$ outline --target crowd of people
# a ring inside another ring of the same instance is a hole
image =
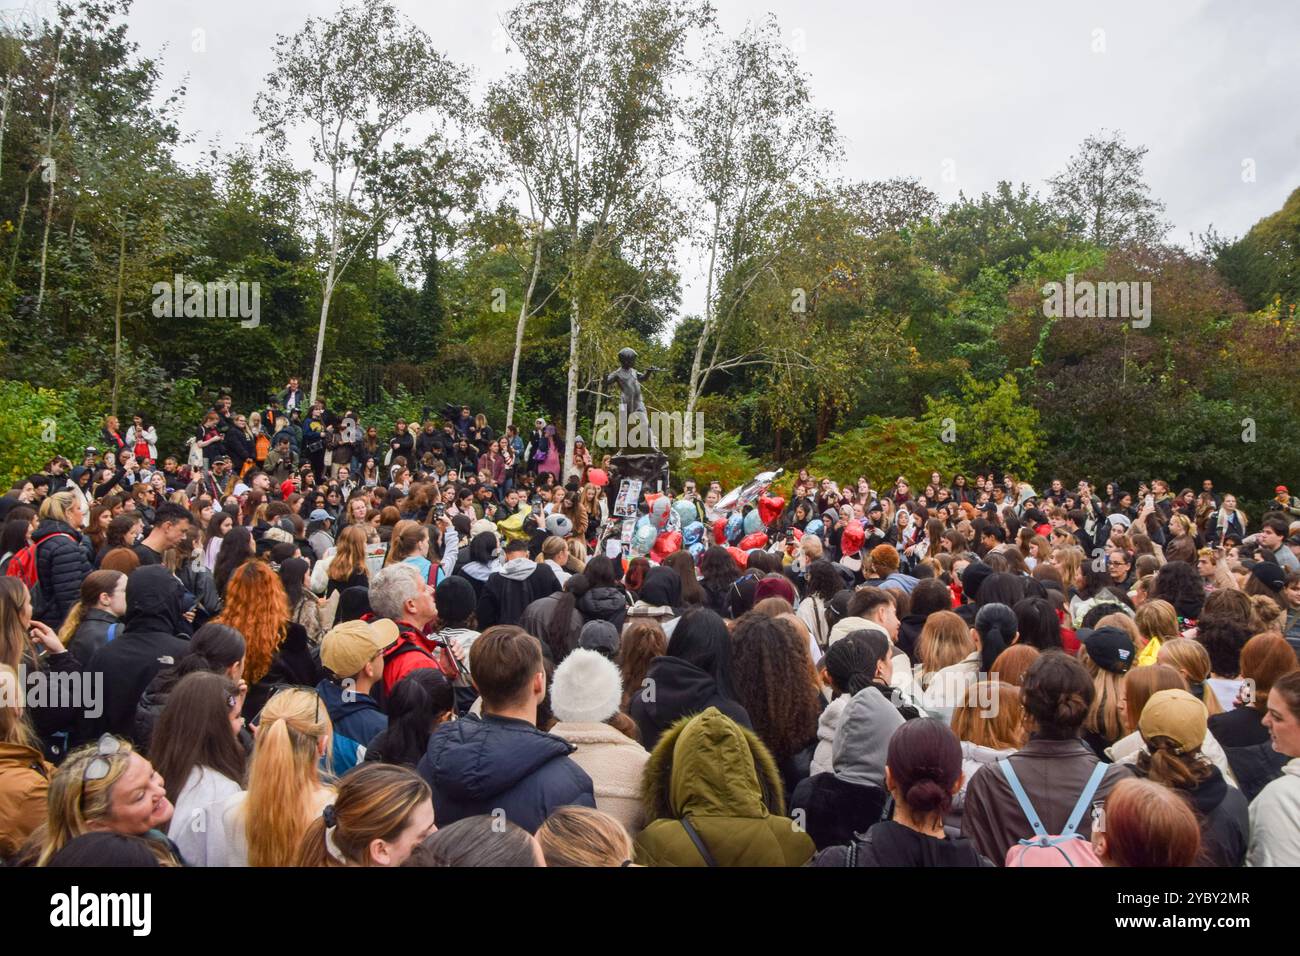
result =
[[[609,467],[581,442],[565,475],[556,428],[539,419],[528,437],[460,407],[442,421],[398,422],[386,441],[348,409],[337,415],[290,382],[266,407],[241,415],[224,395],[173,456],[139,414],[123,433],[115,416],[76,465],[59,455],[0,498],[0,860],[15,866],[1300,866],[1300,502],[1280,484],[1266,512],[1252,518],[1210,482],[1177,493],[1162,479],[1125,487],[1053,480],[1041,493],[1012,475],[932,476],[925,487],[838,483],[800,471],[784,496],[767,487],[738,498],[716,483],[645,495],[637,515],[616,514]]]

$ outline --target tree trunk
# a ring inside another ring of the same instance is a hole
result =
[[[26,214],[29,206],[31,177],[30,173],[25,184],[23,201],[14,234],[14,245],[9,265],[7,278],[12,283],[16,268],[16,263],[21,245]]]
[[[111,415],[118,415],[118,405],[120,381],[121,329],[123,289],[124,285],[124,268],[126,244],[126,224],[122,221],[119,242],[119,263],[115,301],[115,328],[113,381],[111,405]]]
[[[571,323],[568,373],[566,395],[566,422],[565,449],[560,480],[562,484],[572,468],[576,433],[578,378],[577,358],[580,327],[580,306],[575,298],[571,303]]]
[[[319,383],[328,314],[334,283],[334,269],[332,263],[324,286],[317,341],[313,366],[309,402],[309,406],[315,402]]]
[[[534,244],[534,260],[531,278],[521,306],[516,332],[516,337],[508,399],[506,423],[507,429],[513,422],[514,407],[516,398],[518,371],[525,328],[532,297],[540,268],[542,241],[540,225],[535,233]]]
[[[34,313],[39,317],[42,307],[45,289],[47,266],[48,240],[51,226],[56,175],[51,175],[49,191],[43,229],[40,258],[38,294]]]

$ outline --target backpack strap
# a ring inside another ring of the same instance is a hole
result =
[[[679,821],[683,827],[708,867],[717,867],[717,862],[689,820],[688,816],[683,816]]]
[[[1077,828],[1109,766],[1107,763],[1099,761],[1094,768],[1092,773],[1070,815],[1062,835],[1069,837],[1075,835]]]
[[[1008,759],[1003,758],[997,761],[1000,768],[1036,836],[1045,837],[1049,835],[1010,763]]]

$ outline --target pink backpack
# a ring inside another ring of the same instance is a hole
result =
[[[1102,866],[1090,842],[1077,834],[1077,829],[1109,765],[1103,762],[1098,762],[1071,813],[1061,835],[1049,835],[1008,760],[1002,758],[998,763],[1035,834],[1032,838],[1022,839],[1008,849],[1005,861],[1006,867],[1098,867]]]

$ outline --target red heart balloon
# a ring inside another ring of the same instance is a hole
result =
[[[663,558],[681,548],[683,537],[681,531],[673,531],[659,535],[652,549],[651,556],[661,564]]]
[[[765,526],[769,526],[775,522],[780,515],[786,503],[784,498],[779,496],[765,496],[759,498],[757,505],[761,519]]]
[[[739,548],[743,551],[747,552],[751,550],[764,548],[768,542],[768,537],[765,532],[759,531],[746,536],[739,542]]]
[[[715,539],[715,543],[719,545],[726,545],[726,529],[727,519],[723,517],[715,520],[712,525],[713,535]]]
[[[747,553],[736,547],[732,546],[725,549],[730,553],[738,568],[744,570],[747,566],[748,558]]]
[[[596,468],[590,468],[587,472],[587,481],[600,487],[606,486],[608,482],[608,475],[604,470]]]

